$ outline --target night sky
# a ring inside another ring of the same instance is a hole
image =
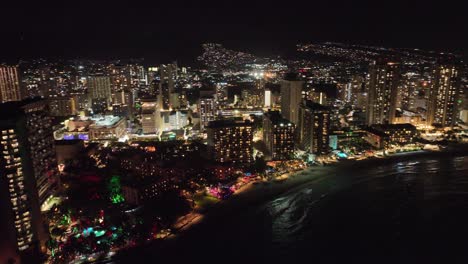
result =
[[[116,1],[105,4],[89,3],[66,1],[57,6],[27,5],[11,7],[2,5],[0,19],[1,25],[0,61],[14,61],[20,58],[96,58],[101,59],[143,57],[150,63],[162,63],[177,59],[183,63],[191,63],[201,52],[200,44],[206,42],[219,42],[230,48],[253,52],[259,55],[269,55],[273,54],[290,55],[296,43],[312,41],[333,41],[379,45],[390,47],[412,47],[458,51],[466,54],[468,47],[468,35],[466,14],[467,6],[459,1],[438,1],[434,4],[427,1],[408,2],[404,1],[363,1],[312,1],[283,1],[279,4],[272,1],[228,1],[187,3],[172,1],[148,4],[132,1],[124,5]]]

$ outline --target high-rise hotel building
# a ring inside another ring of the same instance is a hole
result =
[[[209,122],[207,128],[208,144],[208,148],[210,155],[216,162],[240,164],[251,163],[253,160],[253,149],[252,145],[253,141],[253,130],[252,123],[248,121],[224,120],[217,120]]]
[[[400,82],[400,64],[396,62],[380,61],[373,61],[369,67],[369,79],[368,100],[366,110],[366,120],[368,125],[377,124],[390,124],[394,123],[396,111],[397,90]]]
[[[205,96],[200,97],[198,108],[199,108],[200,118],[200,131],[204,131],[207,126],[209,122],[215,120],[216,114],[216,101],[213,95],[207,95]]]
[[[288,120],[282,117],[279,111],[269,111],[264,114],[263,119],[263,139],[265,143],[270,156],[272,160],[283,160],[292,159],[294,152],[294,145],[295,125]]]
[[[110,104],[112,97],[111,86],[111,82],[109,76],[97,74],[88,77],[87,80],[88,91],[88,95],[94,112],[104,112]]]
[[[1,248],[13,254],[8,256],[14,259],[33,254],[39,250],[40,246],[47,239],[40,211],[41,206],[59,185],[52,127],[45,100],[29,99],[24,101],[4,103],[0,105],[0,194],[0,207],[3,224],[1,226],[3,238],[5,245]]]
[[[326,155],[329,151],[330,118],[330,110],[326,107],[317,103],[307,100],[300,105],[299,112],[298,139],[299,147],[304,150],[317,155]]]
[[[21,83],[19,71],[19,66],[12,66],[0,65],[0,103],[12,101],[17,101],[22,100],[25,96],[25,91],[21,89]]]
[[[175,92],[175,81],[177,78],[177,64],[173,63],[174,64],[161,65],[159,69],[159,73],[160,79],[158,85],[159,85],[158,104],[161,110],[169,110],[173,109],[178,102],[178,96],[172,96]]]
[[[156,115],[160,113],[157,110],[157,100],[146,99],[142,99],[141,115],[142,121],[141,119],[142,129],[144,134],[153,134],[157,132],[157,117]]]
[[[286,75],[284,79],[281,83],[281,113],[284,118],[291,121],[292,123],[297,124],[298,120],[298,113],[299,105],[302,99],[302,90],[304,85],[304,81],[300,80],[296,74],[291,73]]]
[[[429,125],[434,124],[439,124],[439,125],[452,127],[455,123],[457,114],[456,107],[456,102],[459,90],[458,73],[457,68],[452,65],[436,65],[433,71],[434,80],[430,91],[429,100],[427,106],[427,122]]]

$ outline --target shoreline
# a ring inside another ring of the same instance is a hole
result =
[[[242,187],[240,191],[227,200],[222,200],[200,212],[196,212],[195,221],[187,224],[180,228],[179,232],[159,241],[153,241],[145,245],[123,251],[117,253],[116,259],[125,263],[131,259],[131,256],[136,256],[140,254],[158,254],[158,252],[164,252],[165,248],[174,248],[179,241],[213,223],[220,223],[229,221],[231,216],[237,214],[241,214],[252,208],[256,208],[265,204],[285,194],[301,189],[306,185],[310,185],[327,179],[327,176],[337,173],[338,171],[352,168],[358,170],[370,165],[375,166],[380,166],[403,161],[415,160],[423,158],[425,159],[433,157],[438,158],[445,156],[466,156],[468,153],[468,144],[458,144],[439,151],[427,151],[423,150],[411,152],[399,153],[380,158],[375,157],[362,160],[341,160],[336,163],[324,166],[312,166],[299,171],[289,173],[286,179],[279,181],[272,180],[267,182],[250,183]]]
[[[342,160],[330,165],[322,166],[313,166],[297,171],[283,174],[281,177],[286,174],[289,176],[285,179],[279,180],[271,180],[267,182],[249,183],[242,187],[240,191],[227,200],[222,200],[211,207],[199,213],[203,213],[207,217],[220,207],[225,206],[231,206],[239,200],[243,200],[252,196],[256,196],[259,198],[268,198],[265,196],[278,195],[284,193],[290,192],[306,183],[320,179],[322,177],[327,177],[322,173],[332,172],[338,169],[346,169],[349,167],[360,169],[368,165],[378,166],[401,161],[412,160],[431,157],[439,157],[445,154],[452,156],[458,156],[468,154],[468,144],[459,144],[441,151],[429,151],[423,150],[393,154],[391,155],[379,158],[374,157],[361,160]],[[256,193],[264,190],[263,194]]]

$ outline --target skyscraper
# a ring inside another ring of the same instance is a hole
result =
[[[342,93],[342,100],[343,100],[350,103],[355,106],[359,107],[359,97],[364,91],[365,78],[359,75],[354,75],[349,82],[345,84]]]
[[[11,101],[17,101],[22,100],[26,96],[24,91],[21,89],[21,85],[18,66],[12,66],[0,65],[0,103]]]
[[[269,111],[264,114],[263,119],[263,139],[265,143],[270,156],[272,160],[279,160],[292,159],[294,152],[294,141],[295,125],[290,122],[286,119],[282,117],[279,111]]]
[[[413,71],[406,71],[401,77],[400,87],[397,94],[397,101],[396,106],[404,110],[410,110],[412,106],[411,105],[417,95],[416,91],[420,80],[421,80],[421,76],[417,72]]]
[[[456,101],[459,89],[458,76],[458,72],[455,66],[451,65],[437,65],[434,69],[433,73],[434,75],[434,80],[430,92],[427,108],[427,124],[439,124],[445,126],[452,126],[455,124],[457,112],[456,109]]]
[[[111,84],[110,79],[108,76],[98,75],[88,76],[87,80],[89,99],[90,97],[91,101],[99,99],[101,99],[97,101],[102,101],[104,100],[109,104],[111,100],[112,96],[111,89]]]
[[[141,112],[142,122],[141,120],[142,125],[142,129],[144,134],[152,134],[156,133],[157,125],[157,116],[155,115],[159,114],[159,111],[157,111],[157,101],[148,99],[149,100],[142,100],[142,105]]]
[[[216,102],[214,97],[212,96],[207,95],[201,97],[199,103],[200,123],[200,131],[204,131],[207,126],[209,122],[215,120],[216,112]]]
[[[368,100],[366,110],[366,120],[368,125],[377,124],[392,124],[394,121],[396,109],[397,91],[400,79],[400,64],[395,62],[375,61],[369,65],[369,79]]]
[[[39,250],[39,245],[45,242],[46,236],[40,210],[41,206],[47,198],[55,192],[59,184],[52,127],[51,120],[48,115],[47,105],[45,101],[33,99],[23,101],[0,104],[0,145],[3,151],[0,155],[0,179],[1,214],[6,222],[1,236],[6,236],[10,246],[16,249],[20,256],[33,254]]]
[[[319,155],[323,155],[328,153],[329,147],[329,138],[330,116],[330,110],[324,106],[307,100],[300,105],[299,112],[299,119],[298,130],[299,128],[298,139],[299,147],[304,150]]]
[[[248,121],[222,120],[210,121],[207,128],[208,142],[208,149],[212,158],[217,162],[226,163],[232,162],[238,164],[251,163],[253,160],[253,131],[252,124]]]
[[[112,92],[118,92],[123,90],[127,91],[130,90],[131,84],[130,71],[128,65],[125,65],[113,64],[109,66],[109,72]]]
[[[298,111],[302,96],[302,90],[304,83],[302,80],[299,80],[297,75],[291,73],[286,75],[284,79],[281,83],[281,113],[283,117],[295,124],[297,124],[298,120]]]
[[[50,113],[51,116],[71,116],[76,114],[77,113],[76,104],[74,97],[68,96],[56,96],[52,97],[48,97],[48,101]]]
[[[177,97],[171,96],[174,92],[175,94],[174,87],[174,83],[177,76],[177,64],[169,64],[167,65],[162,65],[159,69],[159,74],[160,78],[159,83],[159,88],[158,103],[161,110],[170,110],[176,102],[171,101]]]
[[[266,108],[270,108],[272,105],[272,99],[271,90],[265,90],[264,93],[264,107]]]

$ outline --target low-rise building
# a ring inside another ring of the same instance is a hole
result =
[[[153,177],[151,178],[146,178],[141,180],[133,181],[125,183],[122,187],[122,194],[128,204],[138,205],[150,200],[154,199],[159,197],[166,192],[171,190],[175,190],[180,187],[168,178]]]
[[[418,133],[416,127],[410,124],[378,124],[370,127],[366,129],[367,134],[363,137],[367,142],[373,146],[378,149],[387,149],[393,145],[400,146],[413,143]]]
[[[72,140],[76,139],[87,140],[93,140],[116,139],[123,137],[125,135],[127,126],[125,118],[111,115],[106,115],[102,116],[89,117],[76,117],[66,120],[63,127],[54,132],[54,136],[56,140]]]
[[[91,119],[95,122],[89,126],[89,139],[92,140],[113,139],[120,138],[124,136],[126,132],[126,123],[125,119],[120,117],[114,116],[102,116]]]

